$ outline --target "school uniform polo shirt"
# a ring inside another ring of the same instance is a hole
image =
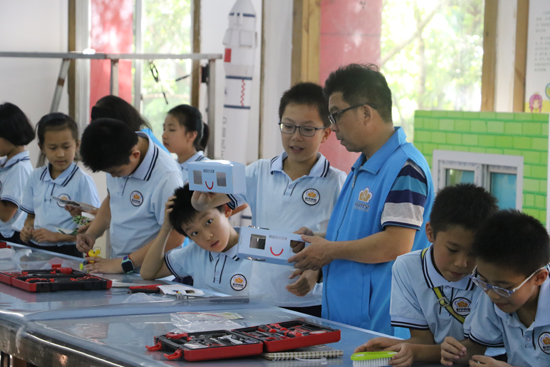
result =
[[[250,295],[251,269],[252,261],[237,258],[236,246],[225,252],[219,253],[206,251],[191,240],[189,245],[183,248],[177,248],[165,254],[165,263],[172,274],[177,277],[192,276],[194,281],[193,286],[202,289],[223,293],[229,295]]]
[[[422,257],[422,250],[415,251],[398,257],[392,268],[391,303],[390,308],[391,326],[423,330],[430,330],[434,336],[435,344],[441,344],[447,336],[451,336],[458,340],[462,340],[464,333],[464,324],[456,318],[444,307],[439,304],[438,298],[433,289],[438,287],[456,314],[465,317],[467,322],[472,306],[480,295],[481,290],[473,284],[469,275],[457,282],[449,282],[438,272],[433,262],[433,244]]]
[[[21,209],[21,205],[23,197],[23,191],[30,175],[33,170],[28,151],[24,151],[7,160],[7,157],[0,159],[0,200],[10,202],[17,206],[17,211],[11,219],[5,222],[0,221],[0,233],[4,238],[8,238],[12,237],[15,231],[20,231],[23,227],[26,215]]]
[[[371,157],[367,160],[363,154],[356,161],[343,187],[329,222],[326,239],[330,241],[344,241],[361,239],[382,231],[388,226],[399,226],[417,229],[412,250],[424,248],[428,242],[423,224],[428,220],[434,196],[432,179],[427,162],[420,152],[411,144],[406,142],[406,136],[402,129],[398,127],[388,141]],[[389,313],[391,286],[391,269],[393,261],[376,264],[367,264],[346,260],[334,260],[323,268],[324,279],[323,290],[323,317],[332,320],[391,335],[394,333]]]
[[[508,364],[515,366],[550,366],[550,277],[540,286],[537,310],[534,323],[527,328],[519,319],[516,312],[509,314],[503,312],[494,305],[486,294],[481,294],[470,316],[470,326],[465,331],[465,336],[477,343],[489,347],[495,347],[504,346],[508,356]]]
[[[57,232],[56,228],[69,229],[73,229],[77,226],[72,220],[71,214],[64,209],[64,205],[52,199],[52,196],[58,197],[64,199],[90,204],[96,207],[100,207],[100,202],[97,190],[92,178],[87,174],[73,162],[68,168],[59,175],[56,179],[52,179],[49,168],[49,164],[44,167],[37,168],[31,174],[25,188],[21,209],[29,214],[35,215],[34,226],[35,229],[44,228],[52,232]],[[47,242],[37,243],[31,239],[32,242],[40,246],[69,245],[74,245],[76,242],[53,243]]]
[[[188,164],[192,162],[203,161],[210,160],[204,155],[203,151],[198,151],[192,156],[187,160],[184,162],[179,164],[183,177],[183,182],[185,183],[183,184],[188,183],[189,179],[188,168]]]
[[[110,228],[111,258],[121,257],[129,254],[139,249],[156,237],[163,223],[165,204],[168,198],[174,194],[175,189],[183,185],[181,174],[177,164],[171,156],[151,141],[145,133],[137,132],[138,136],[148,139],[149,145],[148,150],[141,163],[133,173],[126,177],[113,177],[107,173],[107,187],[110,197],[111,224]]]
[[[252,225],[287,232],[293,232],[304,226],[309,228],[315,232],[325,232],[332,212],[347,174],[330,166],[329,162],[321,153],[317,153],[318,159],[309,174],[292,181],[283,169],[283,162],[289,156],[284,152],[270,160],[261,159],[245,167],[247,191],[246,196],[234,196],[233,206],[237,206],[245,202],[249,204],[252,214]],[[291,266],[254,262],[253,267],[253,273],[255,277],[261,277],[263,281],[257,284],[267,296],[263,299],[279,306],[292,307],[307,307],[321,304],[321,287],[317,286],[314,290],[304,297],[299,297],[287,291],[285,286],[294,283],[298,278],[288,279],[295,269]]]

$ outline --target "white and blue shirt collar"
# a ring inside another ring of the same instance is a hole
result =
[[[427,251],[422,259],[422,269],[423,273],[427,286],[431,289],[444,286],[451,286],[452,288],[464,290],[475,290],[475,284],[471,280],[469,276],[467,276],[460,280],[455,282],[450,282],[441,275],[436,268],[432,258],[433,248],[432,244]],[[420,255],[422,252],[420,250]]]
[[[0,170],[8,169],[16,164],[21,161],[30,161],[29,152],[25,150],[25,151],[19,153],[15,155],[8,160],[6,156],[0,159]]]
[[[65,187],[71,180],[79,169],[79,168],[75,162],[72,162],[67,169],[65,169],[56,179],[52,179],[50,171],[50,164],[47,164],[40,175],[39,179],[44,182],[49,182]]]
[[[150,178],[157,161],[160,149],[157,145],[152,142],[148,135],[142,132],[135,132],[139,137],[146,138],[149,144],[148,149],[142,161],[135,171],[127,177],[139,179],[145,181],[149,181]]]
[[[225,257],[224,256],[228,258],[237,261],[241,259],[236,255],[238,255],[237,248],[238,250],[238,245],[236,244],[230,249],[226,251],[222,252],[209,252],[210,261],[212,261],[216,260],[221,257]]]
[[[321,153],[317,152],[317,160],[307,177],[325,177],[329,174],[330,163]],[[283,171],[283,164],[284,160],[288,157],[288,154],[284,151],[278,156],[274,157],[271,161],[271,165],[270,170],[272,175],[276,171]]]
[[[181,168],[182,169],[187,170],[187,166],[188,164],[193,162],[200,161],[207,159],[204,155],[204,152],[202,151],[197,151],[197,152],[184,162],[179,164]]]

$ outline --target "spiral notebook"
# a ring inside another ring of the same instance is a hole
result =
[[[317,345],[315,346],[300,348],[282,352],[274,352],[262,353],[261,356],[269,360],[276,361],[292,360],[297,358],[302,359],[334,358],[338,357],[343,356],[343,351],[331,347],[326,345]]]

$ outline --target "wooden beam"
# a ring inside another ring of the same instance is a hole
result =
[[[513,99],[513,112],[524,112],[525,108],[525,83],[526,69],[527,53],[528,31],[529,7],[529,0],[518,0],[517,5],[517,11],[515,51],[515,67],[514,76]]]
[[[291,78],[292,85],[302,81],[307,81],[319,83],[320,56],[320,44],[321,0],[294,0],[293,9],[292,57]]]
[[[484,27],[484,33],[483,48],[484,50],[482,72],[482,83],[481,90],[482,96],[481,107],[481,111],[494,111],[495,89],[496,65],[496,34],[497,24],[498,0],[485,0]]]
[[[264,95],[263,88],[264,90],[265,76],[265,54],[266,50],[265,45],[266,43],[265,38],[266,2],[268,0],[262,0],[261,30],[261,44],[260,67],[260,85],[259,92],[260,90],[259,107],[258,138],[258,151],[257,158],[261,160],[262,154],[262,150],[263,146],[262,144],[263,138],[262,140],[263,135],[262,131],[263,127],[263,122],[264,100],[263,102]]]
[[[70,60],[70,65],[68,75],[68,86],[69,108],[69,115],[76,119],[76,60]],[[76,0],[68,0],[68,51],[76,51]]]
[[[200,44],[201,36],[200,38],[201,18],[201,0],[193,0],[193,30],[192,53],[200,53]],[[199,99],[201,75],[201,69],[200,60],[193,60],[192,63],[191,91],[191,105],[199,108]]]

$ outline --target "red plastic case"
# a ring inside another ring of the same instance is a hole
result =
[[[222,330],[203,332],[175,334],[171,333],[155,337],[155,345],[146,349],[150,351],[167,351],[173,354],[163,354],[167,359],[183,359],[187,361],[199,361],[240,357],[258,355],[264,352],[279,352],[304,347],[340,341],[340,330],[319,325],[300,320],[290,321],[230,330]],[[232,340],[246,341],[239,345],[226,341],[229,336]],[[224,344],[228,343],[231,345],[220,345],[222,339]]]
[[[63,268],[59,265],[52,265],[52,270],[29,270],[18,272],[0,272],[0,282],[22,289],[29,292],[48,292],[72,290],[106,290],[111,288],[112,284],[111,280],[106,279],[68,268]]]

